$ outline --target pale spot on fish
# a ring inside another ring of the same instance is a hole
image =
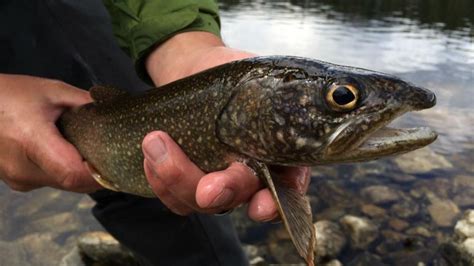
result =
[[[307,138],[298,137],[296,140],[296,149],[299,149],[306,145],[307,140],[305,139]]]

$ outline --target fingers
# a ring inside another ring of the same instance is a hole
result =
[[[302,194],[305,194],[308,188],[310,181],[310,168],[306,167],[294,167],[273,166],[270,169],[274,182],[276,182],[280,185],[296,190]],[[247,214],[253,220],[262,222],[274,220],[278,217],[278,210],[269,188],[258,191],[252,198],[249,203]]]
[[[197,206],[195,199],[195,190],[200,179],[204,174],[196,165],[192,163],[176,143],[164,132],[152,132],[145,137],[142,145],[145,158],[147,162],[145,165],[148,178],[149,182],[157,196],[171,209],[185,209],[186,206],[196,210]]]
[[[192,162],[175,142],[164,132],[157,131],[149,134],[145,137],[142,144],[145,157],[144,165],[145,173],[152,188],[159,199],[172,211],[177,214],[186,215],[194,211],[204,213],[217,213],[234,208],[249,201],[248,216],[257,221],[269,221],[278,217],[278,212],[272,196],[268,189],[261,189],[261,182],[246,165],[236,162],[232,163],[227,169],[206,174],[202,171]],[[274,178],[278,178],[280,184],[287,186],[304,194],[308,188],[310,168],[300,167],[273,167],[271,171]]]
[[[42,178],[46,181],[49,180],[49,184],[44,184],[54,187],[76,192],[89,193],[93,192],[102,188],[93,178],[83,163],[82,158],[74,146],[65,140],[54,126],[42,129],[45,130],[30,138],[26,147],[26,152],[29,159],[41,169],[48,178]]]
[[[196,198],[199,207],[209,209],[222,209],[224,210],[234,208],[243,203],[246,203],[252,195],[260,189],[260,182],[258,179],[248,167],[240,163],[234,162],[226,170],[210,173],[202,178],[197,187]]]
[[[175,142],[165,132],[152,132],[146,136],[143,142],[143,149],[145,156],[145,171],[149,182],[155,193],[163,202],[167,206],[172,210],[179,210],[175,213],[182,214],[187,214],[191,211],[196,211],[206,213],[216,213],[233,208],[245,202],[258,190],[260,185],[259,181],[245,165],[235,163],[225,170],[211,173],[206,175],[192,162]]]

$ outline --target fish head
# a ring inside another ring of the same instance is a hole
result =
[[[222,113],[218,123],[219,138],[240,152],[264,162],[286,165],[312,165],[341,162],[365,161],[385,156],[403,153],[425,146],[434,141],[438,135],[430,129],[425,127],[404,129],[391,128],[387,126],[393,120],[407,112],[429,108],[435,105],[436,99],[434,93],[390,75],[363,69],[336,65],[320,61],[301,58],[293,58],[282,60],[272,58],[262,67],[258,67],[240,82],[236,94]]]

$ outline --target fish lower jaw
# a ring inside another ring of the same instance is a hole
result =
[[[392,155],[400,154],[412,151],[423,147],[431,143],[436,140],[437,134],[431,129],[426,127],[408,128],[391,128],[385,126],[376,131],[365,139],[360,145],[344,153],[343,157],[339,158],[344,162],[355,161],[364,161]]]

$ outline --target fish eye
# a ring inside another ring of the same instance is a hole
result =
[[[345,85],[337,84],[332,84],[329,89],[327,93],[326,98],[327,102],[332,109],[336,111],[349,111],[354,109],[359,97],[359,93],[358,89],[354,86],[350,84],[343,84]]]

